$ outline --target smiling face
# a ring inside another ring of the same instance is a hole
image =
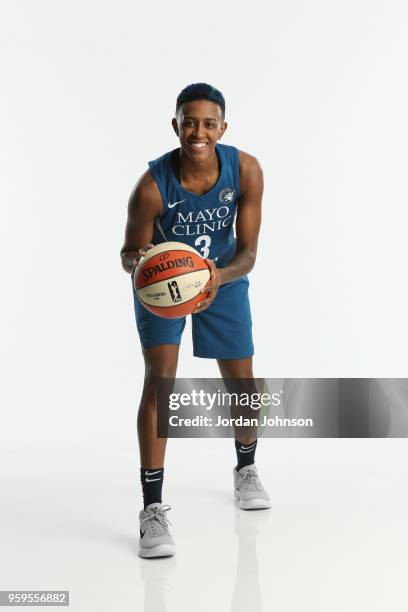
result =
[[[204,161],[211,158],[215,153],[215,146],[217,142],[222,136],[227,128],[227,124],[223,119],[221,109],[219,105],[211,101],[205,99],[186,102],[181,105],[172,121],[173,128],[179,138],[182,150],[191,159],[197,161]]]

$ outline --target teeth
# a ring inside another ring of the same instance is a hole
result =
[[[191,145],[195,148],[202,148],[207,145],[205,144],[207,143],[202,143],[198,144],[193,144]]]

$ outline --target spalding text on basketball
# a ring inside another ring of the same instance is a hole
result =
[[[166,261],[156,265],[148,267],[143,270],[143,276],[145,280],[149,280],[151,278],[155,275],[166,270],[179,267],[186,267],[194,268],[195,266],[192,257],[188,256],[186,257],[178,258],[171,260]]]

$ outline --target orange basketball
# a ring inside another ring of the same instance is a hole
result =
[[[138,298],[145,308],[156,315],[166,318],[176,318],[186,316],[194,311],[197,303],[206,298],[206,294],[200,294],[200,290],[206,285],[210,278],[210,272],[207,264],[198,252],[187,244],[176,242],[166,242],[157,245],[147,251],[145,256],[141,258],[135,272],[134,279],[134,286]]]

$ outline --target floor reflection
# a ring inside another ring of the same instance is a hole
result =
[[[262,524],[269,518],[269,514],[268,510],[260,510],[246,511],[236,508],[234,519],[234,530],[238,538],[238,551],[236,575],[235,583],[232,596],[231,612],[249,612],[258,612],[262,611],[261,591],[260,586],[257,550],[257,537],[262,531]]]
[[[144,591],[144,612],[167,612],[166,599],[166,591],[176,567],[176,561],[175,557],[167,557],[163,558],[143,559],[140,565],[141,577],[145,584]]]
[[[236,506],[234,513],[234,531],[238,539],[238,550],[234,586],[232,594],[231,612],[263,612],[257,549],[257,540],[258,536],[262,537],[263,527],[271,518],[271,511],[265,510],[244,511]],[[174,579],[174,574],[177,565],[176,556],[159,559],[142,559],[140,565],[141,577],[144,583],[144,612],[168,612],[168,594]]]

